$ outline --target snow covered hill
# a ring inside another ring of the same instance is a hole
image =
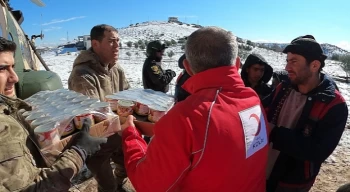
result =
[[[166,40],[170,41],[172,39],[177,40],[181,38],[185,37],[189,35],[194,31],[198,29],[195,24],[176,23],[172,23],[157,21],[151,22],[145,22],[129,26],[130,27],[120,28],[118,29],[122,43],[124,44],[128,42],[128,41],[135,42],[139,40],[149,40],[147,41],[156,40]]]

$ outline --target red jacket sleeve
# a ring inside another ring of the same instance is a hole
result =
[[[190,169],[191,141],[192,136],[190,130],[190,125],[189,121],[172,110],[159,121],[155,124],[154,131],[155,134],[148,146],[148,147],[135,127],[129,127],[124,131],[122,136],[123,142],[124,159],[128,177],[137,191],[172,191],[180,182],[189,170]]]

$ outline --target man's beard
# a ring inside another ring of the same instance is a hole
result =
[[[294,85],[302,85],[307,83],[312,74],[310,73],[312,72],[306,72],[301,74],[300,73],[299,77],[297,77],[293,80],[291,80],[291,83]]]

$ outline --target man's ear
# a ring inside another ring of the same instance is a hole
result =
[[[240,57],[237,56],[235,65],[238,71],[239,68],[240,70],[241,65],[241,61]]]
[[[187,59],[184,59],[183,61],[183,65],[187,73],[191,76],[195,75],[194,74],[194,72],[193,72]]]
[[[99,41],[95,40],[93,40],[91,41],[91,45],[94,49],[95,48],[99,45]]]
[[[310,65],[310,70],[313,72],[318,72],[321,66],[321,62],[317,60],[315,60],[311,62]]]

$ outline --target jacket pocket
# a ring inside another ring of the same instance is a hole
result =
[[[5,143],[8,145],[0,145],[0,163],[5,163],[3,162],[10,161],[12,159],[14,159],[20,157],[24,155],[24,152],[20,144],[21,143],[17,143],[11,144]]]
[[[0,178],[2,187],[10,191],[14,191],[22,189],[28,185],[33,181],[34,177],[34,168],[31,161],[27,159],[22,145],[18,142],[19,143],[6,143],[6,145],[0,145]]]

